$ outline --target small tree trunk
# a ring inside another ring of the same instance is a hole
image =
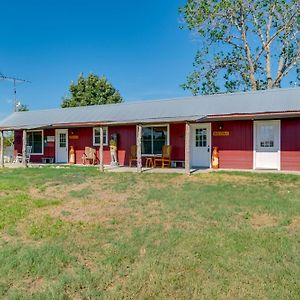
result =
[[[267,46],[266,49],[266,69],[267,81],[267,85],[268,89],[274,88],[273,87],[273,81],[271,73],[271,59],[270,46]]]

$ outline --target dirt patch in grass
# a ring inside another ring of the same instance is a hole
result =
[[[7,243],[12,242],[10,241],[14,240],[14,237],[11,236],[5,233],[2,233],[0,236],[2,241],[6,242]]]
[[[78,184],[68,184],[68,185],[53,183],[46,183],[42,188],[38,188],[32,187],[29,192],[33,198],[39,198],[42,194],[44,198],[58,199],[65,200],[81,199],[89,198],[102,200],[103,199],[121,198],[124,199],[124,194],[114,192],[102,183],[100,179],[92,179],[92,180]],[[111,186],[113,187],[113,182]]]
[[[4,197],[10,194],[11,192],[12,191],[8,192],[4,191],[0,191],[0,198],[3,197]]]
[[[183,186],[189,179],[184,175],[178,175],[180,176],[176,176],[167,180],[164,179],[164,180],[160,177],[152,177],[151,184],[152,185],[155,187],[160,188],[164,188],[172,186],[179,188]],[[142,184],[145,182],[141,180],[142,181],[138,183],[140,184]]]
[[[229,173],[209,172],[211,173],[206,173],[192,176],[187,178],[186,182],[199,182],[199,184],[212,185],[214,185],[220,183],[229,183],[233,185],[245,185],[252,184],[257,181],[253,178],[248,176],[238,175]]]
[[[251,220],[251,223],[254,228],[267,227],[271,227],[277,225],[277,220],[275,217],[268,214],[254,214]]]
[[[30,294],[33,294],[37,292],[40,292],[45,289],[45,280],[42,278],[38,278],[34,280],[31,282],[27,282],[30,283],[30,287],[28,291],[29,291]]]
[[[298,232],[300,229],[300,217],[294,217],[291,222],[289,226],[290,230],[293,232]]]
[[[131,212],[131,209],[122,207],[126,199],[126,195],[122,194],[116,194],[105,191],[101,191],[101,193],[93,194],[94,199],[88,199],[82,200],[76,199],[65,199],[62,205],[50,207],[34,211],[30,217],[33,218],[39,217],[43,215],[49,215],[54,218],[59,218],[65,221],[72,222],[97,223],[101,223],[111,219],[114,217],[122,218],[122,216],[127,215]],[[65,197],[70,198],[70,196]]]
[[[57,229],[57,234],[64,233],[65,228],[73,228],[73,225],[77,226],[96,225],[100,224],[105,226],[119,222],[123,222],[127,217],[129,220],[132,215],[132,208],[125,207],[128,195],[125,193],[118,193],[102,187],[99,183],[97,184],[84,183],[77,185],[64,185],[60,186],[50,185],[45,185],[42,194],[35,188],[30,188],[30,194],[33,199],[33,203],[43,196],[43,202],[52,201],[55,199],[58,201],[58,205],[43,205],[35,206],[24,220],[18,224],[17,228],[18,236],[11,238],[8,235],[5,239],[13,240],[18,239],[26,242],[30,242],[32,238],[28,239],[28,235],[32,230],[33,226],[36,228],[45,228],[47,234],[50,225],[48,224],[51,220],[55,225],[57,221],[62,223],[63,229]],[[82,192],[88,187],[91,192],[86,195]],[[45,223],[47,217],[50,221]],[[70,191],[76,191],[71,194]]]
[[[172,229],[173,225],[172,223],[166,222],[164,223],[163,224],[164,232],[168,232]]]

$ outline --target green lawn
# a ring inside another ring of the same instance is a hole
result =
[[[0,171],[0,298],[11,299],[208,299],[300,299],[300,176],[279,174],[261,174],[230,172],[219,172],[190,176],[170,174],[124,174],[110,173],[100,174],[96,168],[66,168],[6,169]]]

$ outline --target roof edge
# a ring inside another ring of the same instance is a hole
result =
[[[241,95],[258,94],[277,92],[294,91],[298,89],[300,93],[300,87],[291,87],[287,88],[276,88],[263,90],[249,91],[242,91],[238,92],[226,93],[227,92],[206,95],[188,96],[184,96],[169,98],[163,98],[151,100],[140,100],[132,101],[130,100],[119,103],[115,103],[95,105],[82,106],[62,108],[55,108],[43,109],[31,110],[27,112],[14,112],[7,117],[2,122],[15,114],[22,114],[30,112],[54,111],[59,110],[74,110],[91,107],[101,107],[105,106],[105,107],[118,105],[119,106],[123,106],[139,104],[144,105],[142,104],[153,103],[163,102],[176,101],[193,99],[197,98],[200,99],[203,97],[221,97],[228,96],[232,97]]]

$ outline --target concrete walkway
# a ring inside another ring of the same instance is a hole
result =
[[[261,173],[284,174],[289,174],[300,175],[300,171],[264,170],[240,169],[221,169],[215,170],[208,168],[191,168],[191,174],[197,174],[222,171],[227,172],[242,172]],[[142,168],[142,173],[150,173],[171,174],[185,174],[185,168]],[[28,166],[30,168],[41,168],[45,167],[56,168],[64,168],[85,167],[97,168],[100,166],[94,165],[81,165],[59,164],[49,164],[29,163]],[[137,173],[137,167],[132,167],[124,166],[114,167],[109,165],[105,165],[104,168],[105,172],[120,173]],[[23,165],[20,163],[5,163],[5,168],[23,168]]]
[[[215,170],[210,168],[194,168],[192,169],[191,170],[191,174],[200,174],[212,172],[218,172],[222,171],[227,172],[244,172],[259,173],[286,174],[291,174],[300,175],[300,171],[292,171],[270,170],[263,170],[241,169],[219,169]],[[171,174],[169,173],[178,174],[185,174],[185,169],[183,168],[143,168],[142,171],[144,173],[160,173]],[[135,167],[131,168],[126,166],[116,167],[106,166],[104,171],[119,173],[126,172],[130,172],[135,173],[137,172],[137,168]]]
[[[183,168],[142,168],[142,172],[145,173],[168,173],[185,174],[185,169]],[[105,171],[118,173],[127,172],[131,172],[135,173],[137,172],[137,168],[135,167],[131,167],[131,168],[126,166],[116,167],[106,166],[105,169]],[[191,169],[191,173],[195,174],[198,173],[209,172],[212,170],[208,168],[200,168],[198,169]]]
[[[27,168],[40,168],[44,167],[57,168],[84,167],[98,168],[100,166],[96,165],[85,165],[79,164],[75,165],[65,164],[49,164],[33,163],[29,163]],[[185,169],[183,168],[142,168],[142,172],[145,173],[168,173],[185,174]],[[114,167],[116,166],[105,165],[103,169],[107,172],[120,173],[125,173],[127,172],[132,173],[136,173],[138,168],[134,167],[122,166]],[[198,168],[196,169],[191,169],[191,173],[194,174],[213,171],[211,169],[207,168]],[[23,165],[20,163],[5,163],[5,168],[23,168]]]

